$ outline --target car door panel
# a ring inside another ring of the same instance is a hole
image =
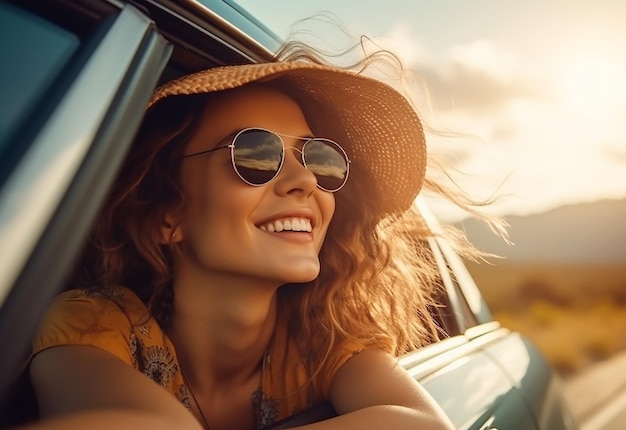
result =
[[[537,421],[540,429],[553,430],[563,430],[573,428],[574,422],[565,405],[561,393],[560,382],[554,375],[545,359],[536,348],[525,338],[517,333],[511,333],[504,341],[486,346],[485,351],[502,369],[509,378],[512,385],[516,387],[522,396],[524,401]]]
[[[6,347],[0,372],[0,392],[8,385],[29,344],[39,319],[50,300],[58,291],[69,268],[84,242],[87,231],[113,179],[140,122],[148,99],[169,54],[169,45],[157,32],[152,22],[132,6],[127,6],[96,32],[96,39],[88,42],[95,45],[86,59],[78,59],[80,68],[55,108],[29,145],[29,151],[21,158],[0,192],[0,241],[12,244],[12,251],[0,258],[0,285],[2,309],[0,316],[0,342]],[[13,321],[24,321],[16,326]]]
[[[503,342],[509,334],[507,330],[497,328],[495,331],[475,339],[459,336],[442,341],[435,345],[439,349],[447,344],[453,345],[445,351],[438,351],[434,356],[428,357],[428,347],[402,358],[401,363],[430,393],[441,406],[458,429],[479,429],[490,421],[494,427],[505,422],[509,423],[505,428],[513,430],[537,430],[534,422],[521,397],[507,375],[485,350],[487,344]],[[421,356],[426,356],[426,360],[420,360]]]

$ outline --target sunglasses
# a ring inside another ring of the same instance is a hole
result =
[[[294,138],[305,141],[301,149],[291,148],[301,153],[301,164],[314,174],[317,180],[317,186],[321,189],[328,192],[335,192],[341,189],[347,181],[350,161],[344,149],[334,141],[323,138],[306,138],[281,134],[260,128],[246,128],[236,133],[229,145],[221,146],[204,151],[185,155],[184,159],[210,153],[221,149],[230,148],[231,159],[234,170],[243,181],[252,186],[261,186],[268,183],[278,176],[284,163],[285,145],[282,137]]]

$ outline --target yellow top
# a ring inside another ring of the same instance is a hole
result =
[[[64,345],[89,345],[98,347],[113,354],[126,363],[149,377],[175,396],[182,403],[191,411],[188,392],[185,386],[174,346],[142,301],[128,288],[119,286],[96,291],[92,290],[72,290],[64,292],[49,309],[34,343],[32,356],[48,348]],[[265,363],[261,388],[253,394],[252,399],[258,411],[259,428],[263,428],[289,416],[328,399],[330,384],[335,373],[347,360],[363,348],[356,345],[346,345],[331,355],[325,366],[315,377],[315,384],[307,384],[309,377],[303,365],[300,353],[287,334],[287,326],[278,319]]]

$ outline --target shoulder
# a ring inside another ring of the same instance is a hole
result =
[[[132,360],[133,335],[134,327],[151,320],[150,314],[147,308],[135,294],[127,288],[119,286],[115,286],[94,290],[87,290],[77,289],[64,292],[51,304],[43,320],[33,346],[33,354],[54,346],[71,345],[93,345],[113,353],[130,364]]]
[[[339,341],[325,353],[318,350],[315,355],[319,359],[314,361],[309,360],[312,354],[304,348],[308,347],[307,342],[298,342],[290,336],[288,328],[278,319],[269,353],[270,361],[270,372],[272,379],[280,381],[280,385],[285,391],[284,395],[288,397],[293,393],[304,405],[298,405],[302,408],[319,402],[329,400],[330,396],[330,388],[336,374],[351,358],[369,347],[362,341],[344,339]]]
[[[30,360],[40,353],[58,346],[92,346],[110,353],[134,369],[139,371],[173,394],[189,409],[189,404],[174,346],[161,327],[151,315],[147,307],[130,289],[118,286],[94,290],[69,290],[60,295],[50,307],[35,339]]]

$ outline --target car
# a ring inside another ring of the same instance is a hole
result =
[[[19,374],[41,316],[53,298],[64,288],[65,278],[85,242],[86,235],[117,173],[141,120],[151,93],[158,84],[179,75],[212,66],[269,61],[282,41],[233,0],[0,0],[0,50],[4,62],[0,72],[0,241],[5,249],[0,260],[0,343],[3,347],[0,371],[0,405],[19,405],[21,400],[15,376]],[[447,337],[399,358],[401,365],[429,391],[458,429],[571,430],[576,428],[562,395],[558,379],[538,350],[524,337],[501,326],[493,318],[479,290],[460,258],[443,237],[429,239],[432,256],[440,268],[441,306],[432,311]],[[333,408],[323,404],[275,428],[324,419],[334,414]],[[440,229],[424,201],[415,202],[431,229]],[[20,420],[20,408],[10,406],[5,413],[3,425]]]

